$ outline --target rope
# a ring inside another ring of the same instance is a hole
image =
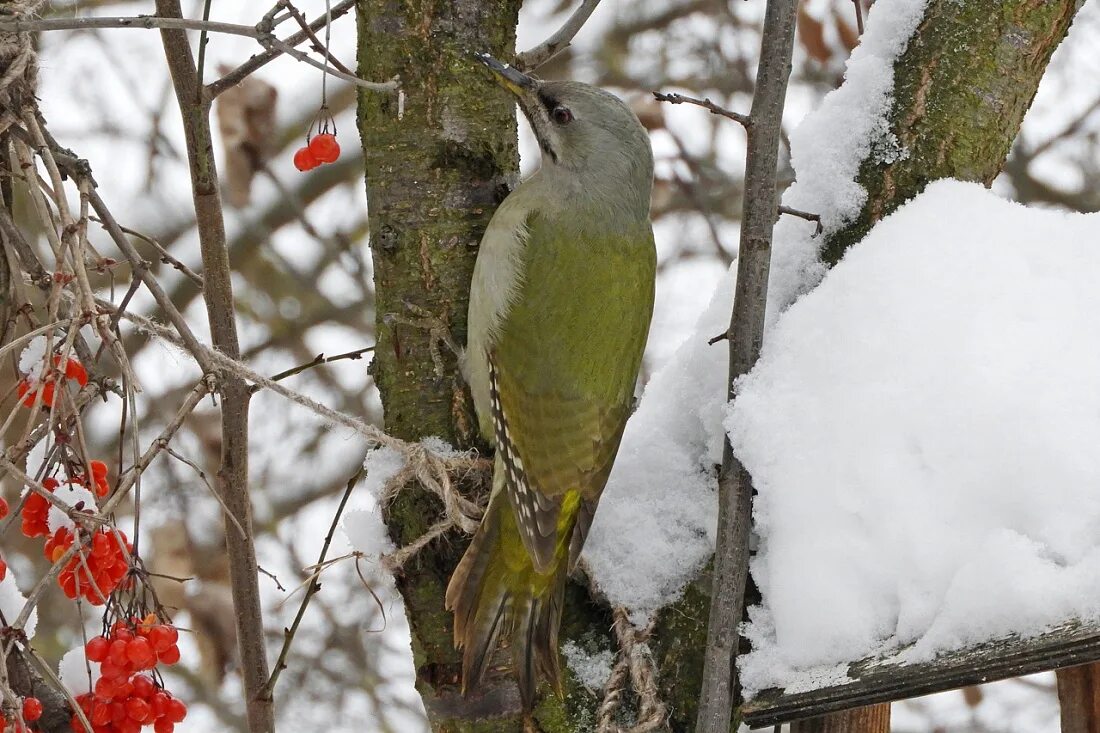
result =
[[[619,648],[619,656],[606,685],[603,699],[597,713],[598,733],[649,733],[667,728],[667,707],[660,698],[656,665],[648,641],[656,622],[651,622],[645,629],[639,630],[630,622],[626,609],[616,606],[613,610],[613,629]],[[614,717],[621,707],[628,682],[639,702],[639,710],[632,726],[624,728],[615,723]]]

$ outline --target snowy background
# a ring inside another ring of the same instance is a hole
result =
[[[649,393],[633,423],[588,547],[590,563],[607,590],[641,615],[655,611],[703,561],[713,529],[712,483],[707,474],[721,440],[722,348],[705,344],[727,321],[730,284],[723,280],[736,253],[744,142],[742,128],[689,106],[659,107],[646,96],[651,89],[682,90],[744,112],[749,106],[763,3],[604,0],[572,48],[544,71],[547,77],[568,76],[601,84],[631,100],[650,128],[657,160],[654,212],[660,266],[656,311],[643,374]],[[329,84],[345,156],[325,174],[299,175],[290,160],[320,102],[319,72],[284,57],[258,74],[279,91],[272,177],[258,175],[250,204],[227,214],[245,350],[252,367],[271,374],[325,353],[347,352],[374,342],[365,198],[353,121],[354,96],[344,84]],[[157,34],[133,29],[46,35],[42,41],[40,97],[55,137],[90,161],[102,194],[125,225],[154,236],[189,266],[199,265],[180,128]],[[327,571],[281,683],[283,726],[338,731],[419,731],[426,727],[413,689],[407,627],[391,582],[366,561],[358,568],[383,600],[385,620],[349,559]],[[314,561],[345,481],[365,456],[362,441],[262,392],[252,401],[252,465],[261,565],[280,580],[261,579],[273,647],[297,608],[304,567]],[[170,681],[193,709],[181,731],[240,730],[239,692],[225,620],[225,576],[217,506],[194,473],[180,464],[160,462],[143,489],[143,531],[154,569],[200,578],[177,593],[181,624],[197,629],[185,637],[184,662]],[[1056,54],[995,194],[1063,212],[1100,209],[1100,94],[1094,82],[1100,72],[1100,11],[1094,0],[1081,9],[1069,39]],[[1027,309],[1026,333],[1058,338],[1042,325],[1056,318],[1069,332],[1097,310],[1085,287],[1070,291],[1067,284],[1096,271],[1096,255],[1059,239],[1059,255],[1045,257],[1052,221],[1096,242],[1097,224],[1046,214],[1039,236],[1028,226],[1013,226],[1014,257],[992,257],[991,236],[967,238],[973,248],[956,252],[937,239],[952,267],[936,271],[948,292],[911,294],[947,311],[976,271],[989,289],[1038,268],[1048,289],[1007,295],[987,316],[990,329],[1012,328],[1024,304],[1043,298],[1045,311]],[[797,132],[797,126],[842,79],[854,24],[849,0],[810,0],[804,8],[785,126],[794,152],[782,154],[784,184],[799,170],[805,186],[787,192],[809,210],[838,211],[845,163],[828,157],[829,114]],[[1015,551],[1053,591],[1067,588],[1074,568],[1086,568],[1091,546],[1063,547],[1053,559],[1033,546],[1058,528],[1029,524],[1014,537],[993,536],[918,559],[885,557],[862,577],[892,579],[897,617],[852,620],[854,639],[835,642],[846,649],[871,647],[896,632],[899,643],[931,632],[928,592],[950,593],[952,558],[983,551],[994,564]],[[1057,731],[1058,712],[1051,674],[894,705],[895,731]],[[843,283],[859,279],[859,261],[815,290],[820,305],[793,309],[767,364],[745,389],[792,374],[781,366],[822,337],[819,319],[886,298]],[[139,419],[154,433],[196,376],[186,359],[134,336],[135,363],[151,394]],[[338,409],[381,423],[380,407],[363,362],[347,360],[295,377],[291,385]],[[890,43],[921,3],[898,0],[889,19],[880,20],[854,62],[860,105],[884,101],[874,63],[897,51]],[[778,302],[786,303],[816,275],[804,251],[812,225],[784,219],[780,240],[795,243],[777,268]],[[635,521],[653,538],[694,538],[673,561],[658,566],[655,552],[616,552],[601,521]],[[46,604],[40,610],[36,645],[55,660],[80,637],[71,604]],[[987,387],[967,420],[995,419],[1009,390],[1042,369],[1013,351],[1000,357],[1020,372],[995,380],[972,377]],[[520,18],[520,48],[542,41],[572,7],[562,0],[527,0]],[[209,470],[220,450],[213,413],[200,414],[178,440],[178,450]],[[344,528],[375,553],[384,545],[368,492],[358,489]],[[616,485],[677,486],[680,512],[646,511],[614,490]],[[1079,487],[1095,467],[1064,459],[1092,428],[1049,447],[1049,461],[1079,474],[1050,482],[1052,492]],[[215,35],[209,44],[208,82],[218,64],[238,64],[257,50],[249,39]],[[5,535],[5,556],[24,591],[40,570],[33,545]],[[60,16],[152,13],[152,2],[57,4],[49,12]],[[193,324],[205,323],[205,312],[187,280],[166,268],[159,274]],[[778,645],[766,666],[835,662],[826,634],[817,645],[797,645],[808,657],[784,657]],[[954,195],[996,219],[1011,219],[1009,205],[967,188]],[[354,58],[354,22],[346,17],[333,30],[333,51],[350,64]],[[252,24],[259,18],[247,3],[214,3],[213,19]],[[102,409],[99,446],[111,446],[118,416]],[[859,511],[893,511],[889,500],[873,493],[857,501]],[[860,348],[891,349],[885,319]],[[911,410],[916,435],[931,406],[925,400]],[[868,487],[896,465],[866,466]],[[323,11],[324,2],[305,0],[298,5],[310,18]],[[781,553],[765,553],[759,561],[780,573]],[[536,165],[535,149],[525,137],[525,171]],[[736,431],[753,423],[747,412],[730,416]],[[799,438],[790,423],[775,428],[785,441]],[[849,108],[855,101],[836,94],[826,105]],[[1093,404],[1072,395],[1059,395],[1082,411]],[[776,608],[760,632],[784,622]],[[776,466],[776,484],[799,485]],[[820,157],[798,156],[807,147],[823,147]],[[352,549],[341,535],[332,556]],[[1047,503],[1080,499],[1051,492]],[[909,257],[927,241],[909,238]],[[879,263],[864,266],[904,267],[906,261]],[[1028,523],[1041,519],[1014,505]],[[140,293],[134,307],[152,312]],[[814,633],[795,619],[794,633]],[[893,574],[909,571],[904,588]],[[660,465],[641,462],[660,452]],[[1087,521],[1084,513],[1061,521]]]

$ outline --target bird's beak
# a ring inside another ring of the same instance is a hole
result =
[[[510,65],[502,63],[486,53],[475,53],[474,57],[489,69],[498,83],[517,97],[521,99],[528,96],[537,89],[538,83],[535,79],[521,72]]]

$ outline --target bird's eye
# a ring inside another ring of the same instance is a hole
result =
[[[557,106],[552,110],[551,115],[554,122],[560,125],[566,125],[574,119],[571,111],[567,108],[563,106]]]

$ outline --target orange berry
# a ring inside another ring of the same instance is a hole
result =
[[[296,168],[300,171],[305,172],[317,167],[320,163],[312,151],[307,147],[301,147],[294,155],[293,161]]]
[[[308,148],[315,159],[321,163],[330,163],[334,162],[339,158],[340,152],[340,146],[336,140],[335,135],[327,133],[322,133],[314,137],[309,141]]]

